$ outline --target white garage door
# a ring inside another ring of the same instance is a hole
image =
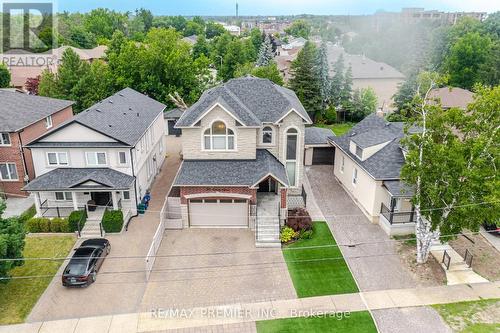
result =
[[[235,199],[198,199],[196,200],[190,200],[189,204],[190,226],[193,227],[248,227],[248,204],[247,200]]]

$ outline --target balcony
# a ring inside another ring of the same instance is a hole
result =
[[[399,224],[415,223],[416,222],[416,218],[414,212],[414,211],[407,212],[393,211],[392,211],[382,203],[381,206],[380,215],[384,217],[385,219],[390,225]]]

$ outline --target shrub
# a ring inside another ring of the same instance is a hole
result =
[[[64,218],[54,218],[52,219],[40,217],[38,218],[32,218],[26,221],[26,227],[27,231],[32,233],[49,232],[57,233],[60,232],[69,232],[68,220]]]
[[[69,232],[69,223],[67,219],[63,218],[52,218],[50,222],[50,232]]]
[[[32,218],[26,221],[26,227],[27,231],[32,233],[36,233],[40,232],[40,219],[43,219],[41,218]]]
[[[114,210],[110,211],[105,211],[105,212],[102,219],[102,225],[106,233],[107,232],[119,232],[122,230],[123,222],[123,212],[120,210]]]
[[[302,208],[297,208],[289,211],[287,220],[286,225],[291,228],[295,231],[304,231],[312,229],[312,220],[309,214],[306,209]]]
[[[39,232],[45,233],[50,232],[50,219],[48,218],[40,218],[39,221],[39,227],[40,231]]]
[[[78,230],[78,223],[80,220],[80,231],[84,226],[86,221],[87,215],[85,210],[72,211],[68,218],[68,231],[70,232],[74,232]]]
[[[299,238],[302,239],[311,239],[313,235],[313,231],[312,229],[310,230],[302,231],[300,234]]]
[[[33,205],[25,211],[20,215],[20,221],[23,223],[27,222],[29,219],[33,218],[36,214],[36,209],[34,205]]]
[[[289,227],[285,227],[281,229],[280,235],[280,239],[282,243],[287,243],[297,238],[298,234],[299,233],[295,231],[291,228]]]
[[[324,117],[324,118],[328,124],[332,124],[336,122],[337,118],[337,111],[335,107],[331,106],[326,110]]]

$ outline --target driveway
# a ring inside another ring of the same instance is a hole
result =
[[[152,238],[159,223],[159,213],[167,193],[180,165],[179,153],[180,147],[180,139],[172,140],[168,139],[167,144],[168,157],[165,162],[151,189],[152,199],[150,206],[146,213],[130,220],[128,231],[118,234],[105,236],[110,242],[112,247],[110,255],[105,261],[97,277],[97,282],[85,289],[70,289],[62,287],[60,275],[66,263],[62,265],[57,275],[53,279],[27,318],[27,322],[94,316],[110,314],[129,313],[137,311],[146,288],[144,259],[150,246]],[[141,257],[139,258],[113,258],[114,256],[125,257]]]
[[[255,237],[254,232],[248,229],[186,229],[182,230],[167,230],[158,253],[161,257],[157,257],[143,301],[141,311],[148,311],[155,308],[188,308],[202,306],[296,298],[296,294],[280,248],[255,248]]]
[[[406,288],[416,287],[416,283],[403,266],[392,242],[383,242],[390,239],[378,225],[371,223],[337,181],[334,176],[332,166],[312,166],[305,169],[316,202],[326,219],[338,244],[342,244],[341,249],[345,258],[349,265],[361,291]]]

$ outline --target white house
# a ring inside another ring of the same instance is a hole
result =
[[[32,152],[36,178],[23,188],[34,194],[37,215],[46,217],[67,216],[74,210],[88,209],[88,204],[94,202],[97,208],[92,214],[102,214],[106,208],[121,209],[124,214],[125,223],[136,214],[138,205],[150,187],[154,178],[159,171],[165,156],[164,131],[165,127],[163,113],[165,105],[130,88],[126,88],[101,101],[50,131],[27,145]]]

